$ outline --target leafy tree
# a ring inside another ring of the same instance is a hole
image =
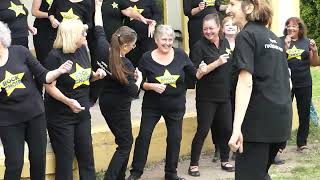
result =
[[[308,37],[311,38],[315,39],[316,42],[318,47],[320,47],[320,0],[300,0],[300,12],[301,17],[304,21],[308,29]]]

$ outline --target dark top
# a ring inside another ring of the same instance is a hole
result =
[[[49,16],[52,15],[60,22],[65,18],[67,19],[78,18],[83,22],[83,23],[88,25],[89,29],[92,27],[94,9],[94,5],[92,1],[93,0],[83,0],[80,2],[75,2],[73,3],[68,0],[54,0],[48,12]]]
[[[34,27],[40,28],[38,27],[41,26],[45,26],[41,28],[51,28],[51,24],[49,19],[47,18],[36,18],[34,22]],[[48,11],[52,4],[53,0],[41,0],[41,4],[39,10],[43,12],[48,12]]]
[[[121,10],[128,9],[126,8],[130,7],[129,2],[129,0],[104,0],[102,4],[101,11],[102,11],[103,25],[106,36],[108,41],[110,42],[112,35],[117,29],[123,25],[123,20],[124,16],[122,15]]]
[[[27,37],[28,35],[28,26],[27,21],[28,11],[24,5],[19,1],[21,0],[1,0],[0,7],[0,21],[1,21],[8,24],[8,26],[11,31],[11,38],[14,39],[14,38]]]
[[[206,75],[201,78],[203,79],[198,80],[196,88],[196,100],[205,101],[211,101],[222,102],[230,100],[230,91],[231,69],[231,61],[228,62],[220,66]],[[191,58],[196,68],[203,60],[207,65],[219,59],[220,55],[227,54],[231,52],[230,47],[228,41],[224,37],[220,37],[219,47],[216,47],[214,43],[212,43],[206,39],[202,38],[195,44],[191,54],[192,54]]]
[[[72,69],[69,74],[63,74],[57,79],[56,86],[62,93],[69,98],[77,100],[81,106],[88,110],[90,106],[89,97],[89,91],[90,79],[92,74],[90,62],[88,54],[85,46],[83,46],[72,53],[64,54],[61,49],[52,49],[49,54],[47,58],[44,62],[44,66],[50,70],[58,68],[62,64],[68,60],[73,61],[73,65]],[[45,99],[46,113],[51,116],[73,116],[74,114],[70,108],[62,102],[57,100],[49,95],[50,94],[45,94]]]
[[[140,0],[136,2],[132,2],[129,0],[128,0],[131,7],[138,11],[140,14],[146,18],[156,20],[154,21],[159,22],[161,18],[161,14],[160,10],[156,4],[155,0]],[[125,22],[124,24],[133,29],[137,32],[139,40],[140,39],[147,38],[148,36],[148,25],[144,23],[134,19],[127,17],[125,18]]]
[[[293,88],[297,88],[304,87],[312,86],[312,81],[310,69],[310,59],[309,48],[310,40],[306,38],[303,38],[296,41],[291,41],[290,47],[286,50],[287,56],[288,64],[291,71],[291,78],[293,86]],[[284,40],[284,37],[281,38]]]
[[[182,49],[178,49],[174,48],[174,58],[171,63],[165,66],[160,64],[153,60],[150,50],[143,55],[139,65],[139,69],[142,73],[145,80],[149,83],[158,83],[165,84],[166,88],[164,92],[160,94],[152,90],[146,90],[143,99],[142,108],[164,108],[168,109],[172,111],[177,110],[183,110],[185,107],[186,98],[185,100],[186,87],[185,80],[186,73],[193,77],[194,81],[196,78],[196,70],[193,65],[191,61],[187,55]]]
[[[253,86],[250,100],[242,126],[242,132],[244,137],[244,141],[249,142],[281,142],[285,141],[290,137],[292,116],[291,95],[289,84],[289,74],[288,67],[284,50],[284,42],[263,25],[251,22],[250,21],[236,37],[236,43],[234,51],[234,60],[238,70],[246,70],[252,74]]]
[[[203,18],[208,14],[217,13],[219,10],[221,4],[221,0],[183,0],[183,8],[185,16],[188,16],[189,20],[190,21],[194,20],[198,20],[202,21]],[[206,2],[207,6],[205,9],[198,13],[194,15],[191,14],[192,9],[198,7],[200,2]]]
[[[125,85],[121,84],[119,80],[113,78],[109,75],[106,76],[103,80],[104,86],[102,92],[100,96],[100,101],[107,100],[116,104],[121,104],[124,102],[131,102],[132,98],[137,96],[139,88],[135,85],[135,80],[133,76],[135,69],[129,59],[123,57],[122,60],[124,63],[125,68],[130,72],[132,73],[127,76],[129,84]],[[103,28],[100,26],[96,26],[95,29],[95,35],[98,42],[97,43],[97,59],[104,62],[108,64],[109,53],[108,51],[109,47],[109,43],[107,42]],[[110,101],[111,99],[114,101]]]
[[[36,60],[32,55],[29,50],[22,46],[13,46],[8,47],[9,53],[9,57],[6,64],[0,67],[0,118],[0,126],[7,126],[17,124],[26,121],[30,120],[34,117],[43,113],[44,113],[44,109],[43,102],[42,98],[36,86],[36,83],[33,77],[37,79],[39,83],[46,83],[46,75],[48,71],[40,65],[39,61]]]

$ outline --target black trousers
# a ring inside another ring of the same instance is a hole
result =
[[[132,128],[131,121],[131,114],[130,112],[131,102],[127,102],[123,104],[116,105],[112,103],[106,99],[104,99],[102,95],[99,102],[101,112],[105,119],[111,131],[115,137],[115,141],[118,146],[112,158],[104,177],[105,180],[125,180],[125,174],[127,167],[130,153],[133,142]]]
[[[268,171],[280,147],[282,146],[283,142],[279,143],[262,143],[248,142],[244,142],[243,145],[243,153],[237,153],[236,158],[235,165],[235,180],[266,180],[270,179],[269,174],[268,176]]]
[[[27,48],[28,49],[29,49],[28,44],[28,36],[25,37],[13,38],[12,37],[11,45],[21,45]]]
[[[23,166],[24,162],[24,145],[27,141],[29,151],[30,171],[30,176],[32,180],[45,180],[46,149],[47,140],[46,137],[46,122],[44,113],[28,121],[13,125],[0,127],[0,137],[3,145],[5,157],[5,168],[6,166],[4,177],[5,180],[20,180]]]
[[[310,108],[312,96],[312,86],[308,86],[310,87],[293,88],[292,91],[292,100],[294,96],[295,98],[296,96],[297,107],[299,119],[299,125],[297,135],[297,146],[300,147],[306,145],[307,145],[307,140],[309,132],[310,116]]]
[[[139,134],[136,140],[135,145],[134,155],[132,165],[131,173],[136,175],[141,176],[147,160],[148,153],[151,137],[154,129],[156,125],[159,121],[162,115],[164,117],[167,129],[167,140],[165,169],[165,174],[169,176],[173,176],[177,174],[177,168],[180,150],[180,146],[182,135],[182,123],[183,117],[185,113],[185,109],[178,111],[169,111],[158,109],[146,109],[142,108],[142,115],[140,129]]]
[[[230,101],[225,102],[221,103],[205,101],[196,101],[197,115],[197,121],[198,125],[197,130],[192,143],[191,155],[191,159],[190,166],[198,166],[200,156],[204,141],[207,136],[212,125],[213,127],[213,131],[215,131],[215,143],[219,145],[220,149],[220,154],[221,162],[226,162],[229,158],[229,153],[230,149],[227,145],[232,132],[231,106]]]
[[[51,34],[51,26],[43,26],[48,24],[47,23],[43,24],[40,24],[40,23],[35,26],[38,30],[36,35],[33,36],[33,40],[36,56],[38,60],[42,65],[43,63],[43,62],[47,57],[49,53],[52,48],[52,44],[48,41],[48,39]]]
[[[144,53],[148,51],[152,51],[153,50],[156,48],[156,45],[153,38],[150,38],[146,37],[144,38],[138,39],[136,43],[136,47],[132,50],[126,55],[130,60],[132,63],[134,67],[138,67],[139,63],[139,61]]]
[[[75,154],[78,164],[80,180],[96,180],[92,145],[90,113],[87,109],[75,115],[75,120],[73,121],[67,118],[62,117],[54,118],[47,116],[48,122],[48,131],[53,150],[55,154],[56,167],[55,170],[55,180],[72,180],[73,178],[72,167]]]

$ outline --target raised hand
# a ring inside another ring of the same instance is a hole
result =
[[[317,46],[314,40],[312,39],[310,39],[310,42],[309,47],[310,51],[315,52],[317,52],[318,51]]]
[[[95,5],[99,7],[103,6],[102,5],[103,0],[95,0]]]
[[[201,11],[206,8],[206,3],[204,2],[200,2],[198,5],[198,6],[200,10]]]
[[[290,46],[292,39],[292,35],[287,35],[285,38],[284,43],[285,41],[285,47],[287,50]]]
[[[67,60],[66,62],[61,65],[58,69],[61,74],[67,73],[71,71],[73,63],[71,60]]]

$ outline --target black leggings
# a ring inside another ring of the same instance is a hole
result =
[[[299,118],[299,125],[297,135],[297,146],[300,147],[306,145],[307,145],[307,140],[309,132],[310,116],[310,109],[312,94],[312,86],[308,86],[310,87],[294,88],[292,90],[292,99],[294,96],[296,97],[297,107]]]
[[[165,173],[166,175],[173,176],[177,174],[177,170],[180,149],[180,145],[182,136],[182,123],[183,117],[185,113],[185,110],[175,111],[170,111],[170,112],[158,109],[146,109],[142,108],[142,115],[140,129],[139,134],[136,140],[135,145],[134,155],[132,165],[131,174],[134,174],[138,176],[141,176],[147,160],[148,153],[151,137],[154,129],[156,125],[159,121],[162,115],[163,116],[166,124],[167,130],[167,140],[166,138],[167,144],[166,152]]]
[[[28,36],[25,37],[13,38],[12,37],[11,45],[21,45],[27,48],[28,49],[29,49],[28,44]]]
[[[96,180],[95,172],[95,168],[94,164],[92,143],[91,130],[90,112],[86,110],[75,115],[74,121],[66,117],[52,118],[52,116],[47,116],[48,122],[48,131],[53,150],[55,154],[56,167],[55,170],[55,180],[72,180],[73,178],[72,167],[75,154],[78,163],[79,173],[81,180]]]
[[[192,144],[191,155],[191,159],[190,166],[198,166],[200,156],[204,141],[207,136],[212,125],[213,129],[216,139],[215,137],[216,142],[215,143],[219,145],[220,149],[220,154],[221,162],[227,162],[229,158],[229,151],[228,142],[230,138],[232,131],[231,107],[230,101],[220,103],[205,101],[196,101],[197,115],[197,120],[198,124],[197,131],[195,135]]]
[[[127,102],[123,104],[110,103],[109,99],[104,99],[102,95],[99,102],[101,112],[105,119],[111,131],[115,137],[115,141],[118,146],[111,160],[107,170],[104,177],[104,180],[124,180],[130,153],[133,142],[132,130],[131,119],[130,106],[131,108],[131,102]]]
[[[20,180],[23,166],[24,162],[24,147],[25,141],[27,142],[29,151],[30,171],[30,176],[32,180],[45,180],[46,149],[47,140],[46,135],[46,123],[45,116],[46,115],[42,114],[28,121],[13,125],[0,127],[0,137],[3,145],[5,157],[5,165],[6,167],[4,177],[5,180]]]
[[[283,142],[281,143],[262,143],[248,142],[244,142],[243,145],[243,153],[237,153],[236,158],[235,165],[235,180],[267,180],[269,176],[268,171],[270,167],[273,162],[276,155],[279,149],[283,144]]]

